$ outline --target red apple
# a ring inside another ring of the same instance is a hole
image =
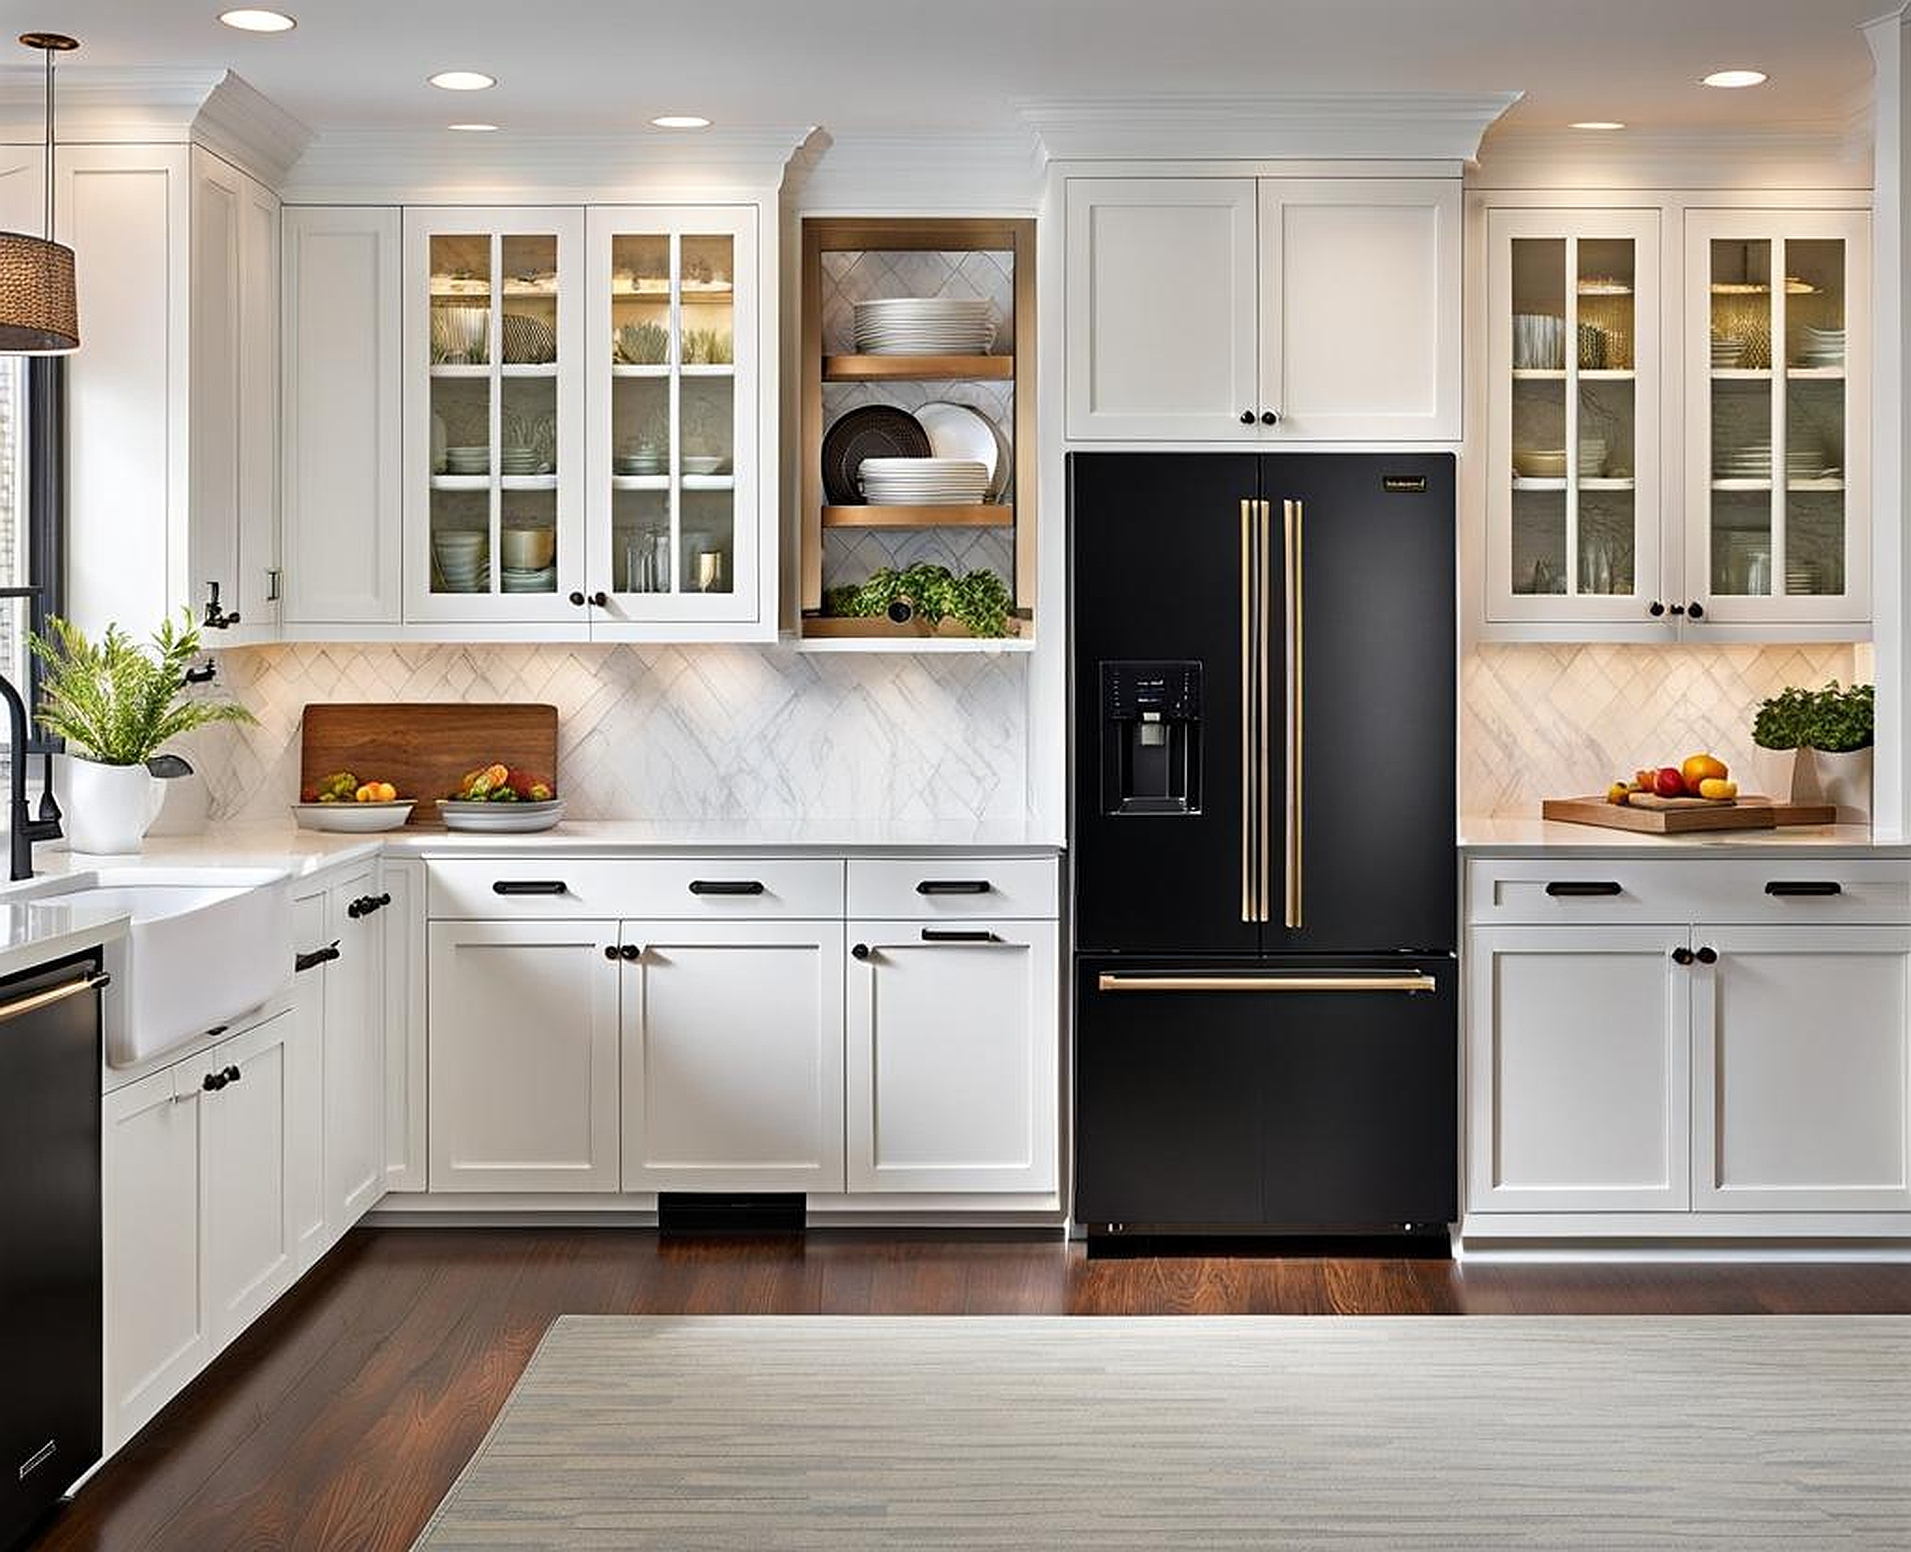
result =
[[[1684,781],[1682,772],[1679,768],[1667,766],[1659,769],[1654,779],[1654,790],[1661,798],[1672,798],[1685,795]]]

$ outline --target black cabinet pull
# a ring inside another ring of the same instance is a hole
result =
[[[568,596],[569,602],[576,607],[583,607],[587,601],[586,596],[580,591],[573,590]]]
[[[235,1064],[227,1066],[224,1070],[224,1075],[229,1082],[235,1083],[241,1080],[242,1074],[240,1067]]]
[[[925,928],[921,930],[921,940],[926,943],[998,943],[1002,940],[991,930],[956,930]]]
[[[642,945],[626,944],[619,946],[618,955],[625,962],[635,962],[641,959],[645,951]]]
[[[295,973],[301,973],[337,960],[342,956],[338,942],[334,942],[330,945],[317,950],[295,954]]]
[[[589,602],[596,607],[601,608],[607,607],[609,599],[606,592],[599,590],[590,595]]]
[[[1272,426],[1278,423],[1281,417],[1278,411],[1272,410],[1263,410],[1260,416],[1260,420],[1263,425]]]
[[[1671,616],[1678,617],[1684,616],[1686,612],[1685,606],[1676,603],[1669,606],[1668,612]]]
[[[851,948],[852,956],[859,961],[868,961],[871,957],[872,951],[868,944],[858,943]]]
[[[765,884],[757,880],[707,880],[697,879],[690,882],[688,886],[690,893],[697,895],[724,896],[759,896],[766,892]]]
[[[1837,896],[1842,893],[1842,885],[1835,881],[1812,881],[1808,880],[1792,881],[1776,880],[1765,883],[1764,892],[1770,897],[1826,897]]]
[[[1241,424],[1250,426],[1255,423],[1256,417],[1253,410],[1249,409],[1242,411],[1239,418]]]
[[[989,880],[944,880],[931,879],[920,881],[916,887],[916,893],[925,896],[952,895],[979,895],[991,892],[993,886]]]
[[[348,916],[355,920],[370,915],[390,904],[392,899],[388,892],[375,896],[362,896],[351,902],[347,909]]]
[[[621,950],[619,945],[611,944],[604,948],[604,957],[609,961],[617,961],[620,957]]]
[[[1666,606],[1662,601],[1654,599],[1648,606],[1648,614],[1656,619],[1666,614]]]
[[[1682,966],[1689,966],[1694,962],[1695,956],[1690,948],[1683,946],[1672,949],[1671,956],[1674,962]]]
[[[202,1080],[202,1090],[206,1092],[217,1092],[228,1086],[231,1080],[224,1072],[219,1073],[207,1073]]]
[[[1696,959],[1703,965],[1712,965],[1716,963],[1719,957],[1716,949],[1709,946],[1702,946],[1696,953]]]
[[[1546,883],[1545,892],[1549,897],[1560,898],[1595,897],[1618,896],[1624,891],[1618,881],[1593,880],[1557,880]]]
[[[1687,607],[1685,612],[1688,618],[1695,620],[1703,619],[1705,612],[1704,606],[1697,601],[1693,601]]]
[[[569,892],[563,880],[498,880],[493,883],[493,892],[501,896],[561,896]]]

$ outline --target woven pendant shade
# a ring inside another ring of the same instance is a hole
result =
[[[0,232],[0,353],[61,353],[77,349],[79,342],[74,254],[70,248],[43,238],[12,232]]]

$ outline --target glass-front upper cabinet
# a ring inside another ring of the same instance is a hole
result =
[[[760,585],[767,564],[759,530],[757,211],[753,206],[593,208],[589,214],[590,302],[586,347],[591,383],[587,566],[593,633],[600,637],[674,635],[708,624],[712,636],[733,638],[776,631],[774,600]]]
[[[412,209],[404,212],[406,618],[413,621],[511,624],[583,623],[586,610],[570,596],[584,587],[583,212],[575,209]]]
[[[1719,623],[1855,623],[1869,618],[1869,217],[1860,211],[1772,212],[1707,210],[1688,214],[1686,247],[1687,387],[1687,618]]]
[[[1487,615],[1489,622],[1640,625],[1667,618],[1661,593],[1663,544],[1660,505],[1660,220],[1658,212],[1497,209],[1489,214],[1489,417],[1487,462]]]

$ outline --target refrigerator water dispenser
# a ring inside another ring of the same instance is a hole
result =
[[[1198,661],[1170,660],[1166,661],[1105,661],[1100,664],[1102,715],[1102,791],[1104,812],[1113,815],[1161,815],[1194,814],[1200,812],[1201,714],[1202,664]]]

